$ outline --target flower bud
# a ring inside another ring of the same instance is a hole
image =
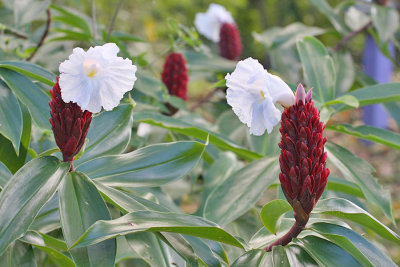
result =
[[[170,53],[167,57],[165,61],[162,74],[161,73],[163,83],[165,84],[170,94],[178,97],[184,100],[187,100],[187,92],[188,74],[186,66],[186,62],[182,54],[178,53]]]
[[[324,166],[326,165],[327,153],[323,151],[326,140],[323,136],[324,123],[320,121],[320,116],[312,100],[312,89],[306,95],[303,86],[299,84],[295,97],[295,104],[285,109],[281,118],[281,141],[279,145],[281,152],[279,160],[280,164],[281,172],[279,176],[283,193],[290,204],[293,208],[296,221],[294,226],[290,229],[288,233],[277,241],[266,248],[266,251],[270,251],[274,245],[286,245],[302,231],[307,223],[311,212],[324,191],[329,173],[329,169]]]
[[[238,60],[240,57],[242,51],[242,47],[240,35],[239,31],[234,23],[224,23],[221,28],[220,31],[220,39],[219,43],[220,55],[225,58],[232,60]]]
[[[63,162],[71,162],[71,172],[73,169],[72,164],[74,157],[81,149],[85,141],[86,136],[89,129],[92,118],[92,113],[87,110],[83,112],[81,108],[74,102],[65,103],[62,98],[59,83],[57,77],[57,82],[51,91],[52,99],[49,104],[51,110],[50,113],[51,117],[49,120],[51,124],[57,146],[59,147],[63,156]]]

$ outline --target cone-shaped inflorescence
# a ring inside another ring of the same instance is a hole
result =
[[[229,23],[225,23],[221,26],[220,33],[220,39],[219,43],[220,55],[225,58],[232,60],[238,60],[240,57],[242,50],[242,46],[241,42],[240,33],[235,24]]]
[[[324,145],[327,139],[322,137],[325,126],[320,120],[320,116],[312,100],[312,89],[306,95],[303,86],[299,83],[295,97],[295,104],[286,109],[282,114],[281,121],[281,141],[279,145],[281,152],[279,160],[281,171],[279,177],[282,189],[287,200],[293,208],[296,222],[289,232],[277,241],[264,249],[271,252],[272,247],[276,245],[286,245],[302,231],[308,221],[310,214],[323,192],[327,182],[327,178],[330,170],[325,167],[326,163],[327,154],[324,150]]]
[[[162,74],[162,81],[166,86],[170,94],[178,97],[184,100],[188,99],[187,98],[187,92],[188,74],[186,66],[186,62],[182,54],[173,52],[168,55],[165,61]]]
[[[52,96],[52,100],[49,102],[51,118],[49,120],[51,124],[56,143],[62,152],[64,162],[70,162],[71,166],[71,171],[73,171],[73,164],[74,156],[79,152],[83,145],[92,119],[92,113],[88,111],[83,112],[77,104],[72,102],[65,103],[62,98],[60,88],[57,77],[57,82],[51,91]]]

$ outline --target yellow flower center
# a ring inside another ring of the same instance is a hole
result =
[[[96,60],[88,58],[89,59],[85,59],[83,63],[83,67],[85,74],[89,77],[94,77],[98,72],[100,68],[100,65]]]
[[[266,100],[266,98],[262,90],[260,90],[260,93],[264,102],[265,98]]]

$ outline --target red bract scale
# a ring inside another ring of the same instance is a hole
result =
[[[178,53],[170,53],[167,57],[164,64],[162,75],[162,81],[166,86],[170,94],[178,97],[184,100],[188,99],[187,98],[187,92],[188,74],[186,66],[186,62],[182,54]]]
[[[225,58],[232,60],[238,60],[240,57],[242,51],[242,47],[240,35],[239,31],[236,26],[236,25],[229,23],[224,23],[221,28],[220,31],[220,42],[219,40],[220,55]]]
[[[62,100],[60,88],[57,77],[57,82],[51,91],[52,99],[49,104],[51,110],[50,113],[51,117],[49,120],[51,124],[56,143],[62,152],[64,162],[71,162],[71,171],[73,171],[73,167],[72,163],[75,155],[80,151],[85,141],[86,136],[89,129],[92,118],[92,113],[88,111],[83,112],[77,104],[72,102],[66,103]]]
[[[320,121],[320,116],[312,100],[312,89],[306,94],[301,83],[298,87],[295,98],[295,105],[286,108],[281,117],[281,141],[279,145],[281,152],[279,160],[281,171],[279,177],[282,189],[287,200],[293,208],[296,222],[286,235],[265,249],[270,252],[274,245],[286,245],[303,230],[309,218],[311,212],[324,191],[329,173],[329,169],[325,168],[327,155],[324,151],[324,145],[327,139],[323,137],[324,123]]]

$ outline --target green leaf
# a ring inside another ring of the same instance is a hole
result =
[[[251,250],[247,252],[241,256],[237,259],[235,261],[231,266],[232,267],[255,266],[274,266],[273,263],[272,253],[267,253],[263,250],[259,249],[255,250]]]
[[[328,190],[336,191],[344,193],[358,197],[365,199],[365,197],[359,186],[354,183],[348,181],[341,178],[336,177],[332,175],[330,175],[328,180],[327,187]]]
[[[0,75],[3,80],[19,99],[21,101],[26,105],[30,112],[35,123],[41,128],[50,130],[49,116],[49,110],[48,103],[50,99],[39,87],[30,80],[23,75],[16,72],[8,69],[0,68]]]
[[[290,245],[285,246],[286,251],[289,261],[291,265],[289,266],[305,266],[309,267],[313,266],[318,267],[318,265],[308,253],[303,249],[299,246],[290,244]]]
[[[261,158],[262,156],[255,152],[247,150],[234,143],[234,142],[226,138],[220,134],[213,132],[201,127],[193,125],[175,118],[165,116],[160,114],[143,112],[139,112],[134,114],[134,120],[138,122],[143,122],[160,127],[182,134],[190,136],[201,140],[205,142],[208,139],[210,143],[211,143],[223,150],[229,150],[233,152],[242,158],[250,160],[257,159]]]
[[[359,107],[361,107],[378,103],[384,103],[400,101],[400,93],[399,86],[400,88],[400,83],[388,83],[386,84],[381,84],[369,86],[350,92],[349,95],[351,95],[358,99],[359,103]],[[349,108],[349,106],[340,106],[337,110],[341,111]]]
[[[330,125],[325,128],[327,129],[344,133],[358,137],[367,140],[382,144],[396,149],[400,149],[400,134],[387,130],[370,126],[365,125],[357,126],[355,127],[349,124],[337,124],[335,125]]]
[[[110,39],[111,43],[113,40],[124,41],[142,42],[147,42],[143,38],[133,35],[129,33],[123,32],[113,31],[110,37]]]
[[[191,50],[187,50],[183,53],[187,63],[188,68],[192,71],[218,72],[222,72],[224,73],[233,71],[237,63],[236,61],[232,61],[218,56],[214,54],[212,55],[205,54],[200,52],[196,52]]]
[[[348,253],[340,247],[324,239],[314,236],[307,236],[301,239],[294,239],[293,242],[298,245],[302,248],[317,262],[319,266],[344,266],[348,267],[355,266],[363,266],[355,260],[353,256]]]
[[[25,165],[12,177],[3,190],[0,195],[0,255],[4,252],[11,243],[27,231],[39,211],[44,205],[54,194],[61,180],[69,170],[69,164],[65,163],[60,163],[58,159],[54,157],[44,157],[40,158],[35,158]]]
[[[321,13],[322,13],[327,16],[327,17],[330,21],[337,31],[343,35],[344,35],[350,32],[343,18],[338,15],[331,7],[326,0],[311,0],[311,3],[317,7]]]
[[[297,41],[297,47],[300,57],[302,63],[304,76],[306,84],[309,88],[313,87],[313,98],[320,103],[323,104],[328,101],[334,99],[336,84],[336,72],[333,60],[328,53],[324,45],[320,41],[313,37],[305,37],[304,40]]]
[[[351,95],[346,95],[342,96],[333,100],[327,101],[325,104],[325,106],[328,106],[338,104],[344,104],[351,107],[356,108],[360,107],[359,106],[359,102],[358,99]]]
[[[71,172],[64,180],[59,190],[59,205],[62,228],[65,240],[69,247],[94,223],[99,220],[110,220],[111,218],[107,207],[92,181],[84,174],[78,172]],[[70,252],[77,266],[114,266],[116,250],[116,240],[109,240],[105,242],[85,248],[79,248],[71,249]]]
[[[195,253],[207,266],[214,267],[222,266],[220,261],[216,255],[221,259],[227,264],[229,263],[227,256],[224,250],[220,244],[214,241],[200,239],[200,238],[187,235],[182,236],[187,240],[193,249]]]
[[[313,223],[310,228],[314,231],[318,233],[327,239],[331,242],[336,244],[344,249],[349,253],[358,261],[364,266],[397,266],[388,256],[383,253],[376,247],[362,236],[355,232],[350,229],[340,226],[332,224],[326,223]]]
[[[34,245],[48,247],[63,251],[67,251],[69,249],[68,248],[64,241],[60,240],[49,235],[44,234],[36,231],[33,231],[29,230],[21,239],[22,241]]]
[[[285,27],[272,27],[265,31],[259,34],[257,33],[253,33],[254,39],[259,42],[266,46],[267,49],[277,49],[275,48],[285,49],[290,47],[300,40],[307,36],[314,36],[324,34],[325,30],[321,28],[304,25],[305,24],[298,22],[293,23]]]
[[[106,202],[110,203],[115,206],[122,211],[126,213],[142,210],[165,211],[170,211],[164,207],[146,199],[137,197],[124,192],[105,185],[101,183],[94,180],[94,182],[98,190],[102,193],[103,197],[106,201]]]
[[[273,183],[278,178],[278,166],[276,158],[264,158],[254,162],[234,173],[221,184],[214,189],[207,198],[204,208],[204,217],[221,225],[225,225],[235,220],[246,212],[255,204],[267,187]]]
[[[395,103],[396,102],[392,103],[388,103],[384,104],[384,106],[386,110],[391,116],[395,121],[399,129],[400,127],[400,103]]]
[[[72,30],[62,29],[56,28],[52,28],[51,32],[58,32],[66,34],[60,37],[55,37],[49,40],[48,42],[59,41],[63,40],[67,40],[84,41],[89,42],[91,38],[91,35],[86,34],[77,32]]]
[[[285,267],[289,267],[291,266],[287,257],[287,255],[284,247],[282,246],[275,246],[272,248],[273,260],[273,266]]]
[[[202,215],[204,207],[206,200],[209,195],[216,187],[220,185],[235,171],[239,169],[244,165],[239,161],[237,160],[235,155],[231,152],[220,152],[218,158],[214,160],[213,164],[209,167],[204,177],[204,182],[202,192],[202,197],[201,206],[196,213],[198,215]]]
[[[35,64],[23,61],[0,61],[0,68],[4,68],[12,70],[38,81],[50,86],[54,85],[56,81],[56,75],[53,73]]]
[[[149,231],[152,232],[171,232],[190,235],[213,240],[235,246],[240,248],[244,248],[238,240],[218,226],[218,225],[212,222],[196,216],[178,213],[146,211],[139,211],[130,213],[117,219],[109,221],[97,221],[69,248],[90,246],[97,243],[117,236],[130,234],[132,233]]]
[[[335,91],[337,96],[345,94],[351,87],[354,83],[356,74],[354,69],[355,69],[354,63],[352,57],[350,53],[346,51],[339,51],[332,55],[335,63],[336,77],[336,89]]]
[[[167,245],[168,245],[169,251],[173,251],[177,253],[186,263],[189,266],[198,266],[199,257],[196,255],[193,248],[189,243],[182,235],[174,233],[169,233],[163,232],[162,234],[160,233],[156,233],[157,237],[161,240]],[[198,239],[200,239],[196,237],[192,237]]]
[[[36,267],[35,257],[34,252],[31,245],[22,242],[18,240],[16,240],[13,244],[12,243],[6,253],[3,254],[0,258],[0,265],[6,267],[23,266]]]
[[[29,23],[37,19],[43,19],[44,14],[45,10],[49,7],[50,1],[48,0],[44,0],[46,1],[31,1],[19,2],[18,5],[14,5],[14,16],[15,24],[19,26],[21,26]]]
[[[64,8],[63,7],[52,4],[49,6],[53,9],[58,11],[61,15],[62,16],[54,16],[53,19],[54,21],[58,21],[70,26],[81,29],[85,34],[90,35],[91,35],[91,31],[89,26],[86,20],[80,16],[71,12]]]
[[[22,113],[17,100],[13,94],[0,79],[0,133],[5,137],[10,140],[14,148],[17,155],[19,154],[19,149],[22,132],[23,125],[22,118]]]
[[[172,262],[171,256],[169,252],[169,248],[164,244],[161,241],[156,235],[155,233],[147,232],[141,232],[137,233],[126,235],[127,242],[132,249],[144,260],[151,266],[164,267],[170,266],[174,266]]]
[[[20,106],[22,112],[23,126],[18,156],[16,153],[14,147],[11,142],[0,134],[0,161],[4,163],[9,170],[14,173],[20,168],[24,165],[26,159],[30,141],[31,133],[31,117],[28,110],[25,106],[20,104]]]
[[[151,72],[142,70],[138,70],[136,74],[137,78],[138,78],[134,86],[135,89],[148,96],[150,96],[158,100],[163,102],[164,98],[163,94],[167,92],[162,90],[163,84],[160,80],[155,78],[153,74]]]
[[[59,212],[58,206],[59,206],[58,194],[56,193],[42,208],[39,212],[34,221],[30,226],[29,229],[31,231],[36,231],[42,233],[48,233],[57,229],[61,228]]]
[[[180,142],[154,145],[148,146],[126,154],[102,157],[85,163],[79,166],[79,170],[83,171],[91,178],[106,185],[113,186],[144,187],[158,186],[178,179],[187,174],[197,163],[201,157],[206,145],[197,142],[189,141],[182,141]]]
[[[67,246],[63,241],[59,240],[47,235],[36,232],[29,231],[21,240],[32,245],[46,253],[50,258],[56,264],[60,267],[74,267],[75,265],[73,261],[68,257],[56,249],[59,249],[65,251],[67,250]]]
[[[345,179],[355,183],[359,186],[367,200],[367,201],[380,207],[387,217],[393,220],[391,204],[391,199],[389,191],[385,190],[378,184],[376,180],[371,174],[375,170],[369,163],[358,157],[348,150],[336,144],[327,141],[325,147],[328,153],[328,161],[337,167]]]
[[[378,33],[380,41],[383,43],[387,41],[394,35],[397,30],[399,26],[399,16],[396,9],[391,7],[386,7],[378,5],[373,5],[371,9],[371,14],[372,22]]]
[[[340,218],[349,220],[357,223],[368,228],[383,237],[400,245],[400,237],[394,232],[366,211],[361,208],[348,200],[339,198],[332,198],[320,200],[313,210],[313,213],[319,213],[328,215]]]
[[[1,162],[0,163],[0,187],[1,189],[4,188],[9,179],[11,178],[12,174],[5,165]]]
[[[132,118],[133,106],[129,104],[123,104],[116,107],[112,112],[104,112],[94,117],[87,136],[88,143],[83,154],[75,163],[77,167],[84,162],[103,156],[119,154],[124,151],[129,143],[131,135],[133,120]]]
[[[292,208],[289,203],[285,200],[281,199],[276,199],[264,205],[260,213],[261,220],[268,231],[274,234],[276,234],[278,221],[281,216],[292,209]]]

